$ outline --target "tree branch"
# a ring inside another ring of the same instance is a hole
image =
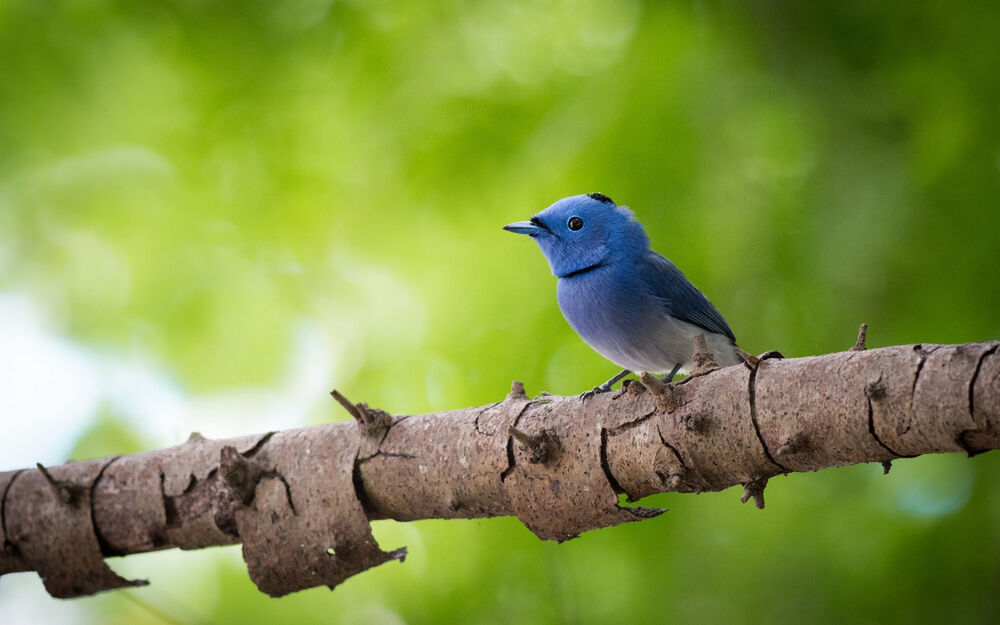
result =
[[[866,351],[863,327],[851,350],[817,357],[783,359],[774,352],[719,370],[706,362],[701,373],[671,385],[650,376],[624,384],[624,390],[588,398],[545,396],[531,399],[518,381],[503,401],[482,407],[412,416],[394,416],[333,394],[355,420],[226,440],[208,440],[196,434],[179,446],[151,452],[0,473],[0,574],[36,570],[53,596],[74,597],[141,583],[116,576],[102,558],[169,548],[193,549],[242,542],[250,576],[263,592],[276,596],[319,585],[332,586],[370,567],[405,556],[405,549],[384,552],[371,536],[370,519],[472,518],[515,515],[539,538],[562,541],[592,529],[650,518],[663,510],[618,506],[619,493],[633,501],[654,493],[718,491],[742,483],[744,500],[763,508],[766,480],[776,475],[867,462],[887,463],[920,454],[963,451],[971,456],[1000,446],[1000,343],[900,346]]]

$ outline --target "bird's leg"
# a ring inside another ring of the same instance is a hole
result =
[[[681,367],[680,363],[674,366],[674,367],[669,374],[665,375],[661,380],[665,383],[670,383],[676,375]]]
[[[612,386],[619,381],[632,373],[630,370],[624,369],[621,372],[614,376],[598,387],[595,387],[595,391],[601,392],[605,392],[610,391]]]
[[[630,370],[623,370],[604,383],[598,386],[595,386],[591,391],[587,391],[581,394],[581,399],[588,399],[596,394],[610,391],[612,386],[620,380],[632,373]]]

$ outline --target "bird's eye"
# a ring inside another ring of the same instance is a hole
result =
[[[580,217],[574,216],[568,220],[568,225],[569,229],[573,231],[577,231],[581,229],[584,225],[583,221]]]

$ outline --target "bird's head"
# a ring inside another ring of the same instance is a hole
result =
[[[644,254],[649,248],[649,241],[641,224],[635,220],[630,210],[616,205],[611,199],[599,192],[562,198],[527,221],[509,224],[503,228],[511,232],[528,235],[537,241],[550,266],[553,274],[559,277],[569,277],[592,267],[632,260]]]

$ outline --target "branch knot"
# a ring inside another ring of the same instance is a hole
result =
[[[686,415],[683,419],[683,424],[686,430],[690,432],[702,434],[707,431],[710,423],[710,416],[706,413],[701,411]]]
[[[866,323],[861,323],[859,327],[856,342],[856,344],[847,351],[855,352],[860,351],[864,351],[867,349],[866,342],[868,326]]]
[[[513,400],[526,399],[527,397],[523,382],[515,380],[511,385],[511,389],[506,398],[506,400]]]
[[[232,501],[237,501],[244,505],[248,505],[253,501],[256,488],[263,474],[262,470],[254,462],[250,461],[233,446],[228,445],[221,448],[220,455],[219,474],[223,481],[229,489]]]
[[[509,433],[512,437],[531,451],[529,462],[536,464],[540,463],[547,464],[555,459],[561,450],[558,436],[550,429],[543,429],[536,435],[530,435],[510,425]]]
[[[764,476],[752,478],[743,484],[744,488],[744,493],[741,498],[741,503],[746,503],[752,498],[755,504],[758,509],[763,509],[765,505],[764,502],[764,490],[768,482],[768,478]]]
[[[392,425],[393,421],[392,415],[386,411],[376,408],[369,407],[365,402],[354,404],[334,388],[330,394],[355,420],[364,434],[373,437],[379,437]]]
[[[656,397],[657,403],[659,409],[667,412],[672,412],[680,406],[680,395],[674,384],[669,382],[665,382],[658,377],[647,372],[640,373],[640,381],[642,385]]]
[[[692,375],[704,375],[720,367],[715,360],[714,356],[708,348],[706,338],[704,334],[699,334],[694,337],[693,342],[694,350],[693,357],[694,369]]]
[[[809,449],[810,443],[807,435],[802,432],[796,432],[785,439],[775,452],[775,457],[780,457],[805,451]]]

